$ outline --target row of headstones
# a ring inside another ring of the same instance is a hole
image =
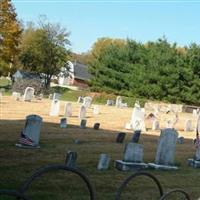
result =
[[[133,135],[131,142],[127,144],[124,152],[124,156],[123,160],[116,160],[115,163],[117,169],[124,170],[129,170],[133,168],[143,168],[152,167],[162,169],[178,169],[174,164],[175,152],[177,139],[179,134],[173,129],[162,129],[160,137],[158,144],[156,156],[155,163],[144,164],[143,159],[143,145],[139,144],[138,143],[141,131],[136,131]],[[40,116],[34,115],[27,116],[25,126],[20,135],[19,143],[15,145],[21,147],[39,148],[40,128],[41,130],[42,119]],[[198,147],[194,158],[188,160],[188,163],[194,167],[200,167],[200,148]],[[125,133],[119,133],[115,142],[122,143],[125,137]],[[102,156],[102,160],[104,160],[106,156]]]
[[[107,106],[114,106],[114,105],[118,108],[124,108],[128,107],[127,103],[123,103],[122,98],[121,96],[117,96],[116,99],[116,101],[108,99],[106,103]]]
[[[178,169],[174,164],[175,147],[178,134],[175,130],[167,129],[161,132],[160,140],[159,140],[155,161],[155,163],[149,163],[147,164],[143,162],[143,145],[136,143],[138,142],[140,133],[135,133],[132,137],[136,139],[134,140],[133,138],[132,142],[126,144],[124,152],[123,160],[115,160],[115,167],[119,170],[126,171],[144,168],[152,167],[158,169]],[[111,159],[111,157],[107,154],[104,153],[100,155],[99,161],[97,167],[98,170],[105,170],[109,168],[109,164]],[[72,151],[68,152],[66,160],[66,164],[72,167],[76,167],[77,152],[70,152]],[[117,142],[121,143],[125,136],[125,133],[120,133],[117,138]]]
[[[145,110],[144,109],[140,107],[139,102],[136,102],[134,107],[133,110],[130,122],[126,123],[125,125],[125,129],[129,130],[133,129],[135,130],[140,129],[145,130]],[[159,122],[156,117],[153,113],[150,113],[146,118],[147,119],[151,119],[152,123],[152,130],[160,130],[160,126]],[[195,128],[193,128],[192,121],[193,120],[186,120],[184,128],[185,131],[193,131],[197,129]],[[165,127],[168,128],[173,128],[173,125],[167,121]]]
[[[184,126],[184,130],[185,132],[194,131],[197,129],[193,127],[192,120],[186,120]],[[160,130],[161,128],[160,129],[160,124],[158,120],[153,120],[152,125],[152,130]],[[131,123],[126,123],[125,128],[129,130],[132,129],[131,125],[129,124]],[[168,128],[168,123],[166,123],[166,128]]]
[[[49,115],[52,116],[58,116],[60,111],[60,101],[58,100],[53,100],[51,104],[50,112]],[[64,117],[71,117],[72,115],[72,104],[70,103],[65,103],[64,112]],[[84,119],[86,118],[87,108],[85,105],[81,105],[78,117],[80,118],[78,119]],[[93,113],[94,115],[98,115],[100,112],[99,106],[98,105],[94,105],[93,109]]]
[[[67,118],[61,118],[60,121],[60,128],[67,128]],[[81,119],[80,124],[80,128],[82,129],[86,128],[87,122],[87,120],[85,119]],[[94,123],[93,129],[94,128],[96,130],[98,130],[100,127],[100,123]]]
[[[178,133],[173,129],[165,129],[161,131],[161,133],[160,138],[158,144],[156,156],[155,161],[154,163],[149,163],[147,164],[143,162],[143,145],[137,143],[139,140],[140,133],[136,133],[132,136],[137,140],[132,140],[131,142],[127,143],[125,147],[123,159],[121,160],[115,160],[115,167],[119,170],[126,171],[138,169],[144,169],[151,168],[167,170],[175,170],[179,168],[175,165],[175,157],[176,143],[182,143],[184,139],[183,137],[178,138]],[[200,148],[197,148],[194,158],[188,159],[188,165],[193,167],[196,168],[200,168]],[[98,165],[98,169],[108,169],[109,165],[110,157],[106,154],[102,154],[100,157],[99,163]],[[117,140],[120,140],[121,143],[125,136],[125,133],[120,133]]]

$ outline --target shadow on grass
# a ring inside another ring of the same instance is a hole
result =
[[[93,128],[89,127],[82,129],[77,125],[69,124],[66,129],[61,129],[59,123],[43,122],[41,130],[40,149],[20,149],[15,146],[19,139],[21,130],[24,128],[25,120],[0,120],[0,188],[9,188],[14,189],[18,188],[24,181],[28,177],[37,169],[48,164],[64,164],[65,159],[65,155],[68,150],[76,151],[78,155],[77,165],[84,173],[88,175],[92,183],[95,185],[97,193],[97,199],[103,199],[107,200],[114,199],[114,196],[116,189],[125,178],[133,172],[122,172],[115,169],[113,165],[114,160],[122,159],[125,146],[125,144],[131,141],[132,133],[127,132],[125,140],[122,144],[116,143],[116,139],[119,132],[104,129],[94,130]],[[49,178],[39,181],[34,187],[32,193],[35,198],[32,199],[40,199],[40,197],[47,199],[62,199],[68,192],[72,191],[71,195],[69,199],[88,199],[85,188],[78,189],[80,184],[79,179],[72,179],[72,177],[61,174],[48,176]],[[186,138],[184,144],[177,144],[177,163],[180,163],[181,170],[167,172],[150,170],[154,175],[159,175],[164,185],[173,187],[177,185],[184,188],[187,187],[188,173],[195,179],[196,173],[190,168],[186,167],[186,160],[194,153],[192,147],[192,141]],[[140,139],[140,143],[144,145],[144,161],[147,163],[152,162],[155,158],[158,136],[151,135],[150,131],[146,134],[142,133]],[[107,153],[111,158],[111,163],[110,168],[106,171],[98,171],[97,168],[98,160],[101,153]],[[140,191],[147,190],[152,187],[150,183],[145,183],[141,189],[136,187],[136,191]],[[49,192],[54,194],[53,198],[44,198],[49,196]],[[76,138],[80,140],[80,144],[75,143]],[[196,183],[194,180],[194,186],[196,189]],[[131,194],[133,191],[131,190],[127,193]],[[75,189],[70,186],[68,185],[74,185]],[[192,187],[191,191],[197,190]],[[148,199],[148,195],[144,198]],[[58,193],[57,197],[54,196]]]

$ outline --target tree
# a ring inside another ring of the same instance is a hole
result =
[[[20,42],[20,38],[22,31],[21,25],[17,19],[17,15],[13,6],[11,2],[11,0],[1,0],[0,13],[0,74],[5,73],[5,71],[9,71],[13,63],[15,63],[17,54],[19,53],[19,51],[18,47]]]
[[[40,21],[39,27],[30,26],[24,31],[23,36],[21,47],[21,51],[20,58],[21,62],[23,65],[24,69],[41,74],[45,81],[46,90],[50,87],[50,82],[53,75],[58,75],[63,67],[67,68],[67,62],[70,52],[68,48],[70,44],[69,39],[68,41],[69,33],[58,24],[52,24],[48,22]]]

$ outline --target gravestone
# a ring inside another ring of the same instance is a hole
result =
[[[155,120],[154,120],[152,124],[152,130],[159,130],[160,128],[159,121]]]
[[[80,123],[80,128],[85,129],[83,128],[87,128],[86,127],[87,120],[86,119],[82,119]]]
[[[60,121],[60,128],[66,128],[67,126],[67,119],[65,118],[61,118]]]
[[[23,98],[24,101],[31,101],[33,99],[34,95],[34,88],[30,87],[27,87],[25,90],[25,92]]]
[[[83,105],[87,108],[90,108],[92,103],[92,97],[86,96],[88,97],[84,97],[83,101]]]
[[[126,133],[122,132],[121,132],[119,133],[118,133],[116,141],[118,143],[123,143],[124,139],[125,139]]]
[[[114,105],[114,101],[112,100],[107,100],[107,101],[106,105],[109,106],[113,106]]]
[[[199,144],[196,148],[196,152],[195,153],[194,158],[192,158],[188,159],[188,165],[194,168],[200,168],[200,147]]]
[[[67,103],[65,104],[64,113],[64,117],[71,117],[72,115],[72,104],[71,103]]]
[[[98,115],[99,113],[99,106],[97,105],[95,105],[93,109],[93,113],[94,115]]]
[[[54,93],[53,96],[53,100],[60,100],[61,96],[62,95],[58,93]]]
[[[83,101],[84,97],[80,96],[79,95],[77,103],[83,103]]]
[[[145,110],[141,108],[138,102],[136,102],[134,107],[133,110],[131,120],[131,125],[134,130],[141,130],[145,131],[146,130],[145,127],[145,121],[144,123],[145,117]]]
[[[52,100],[53,100],[53,94],[49,94],[49,99]]]
[[[78,152],[68,151],[66,155],[65,165],[68,167],[72,168],[76,168],[76,163],[77,159],[78,155],[77,157],[77,153]]]
[[[125,125],[125,129],[130,130],[132,129],[132,126],[130,122],[127,122]]]
[[[107,170],[109,168],[110,158],[107,154],[101,154],[100,157],[99,162],[97,168],[99,170]]]
[[[85,119],[86,117],[86,107],[83,105],[81,105],[79,113],[79,119]]]
[[[26,117],[26,121],[25,126],[21,133],[21,136],[19,140],[19,144],[16,144],[16,146],[21,147],[26,147],[39,148],[40,133],[42,122],[42,118],[40,116],[36,115],[30,115]]]
[[[195,154],[193,158],[188,159],[188,165],[193,167],[194,168],[200,168],[200,140],[199,136],[200,128],[200,114],[197,119],[196,130],[196,137],[194,141],[194,143],[196,146],[196,150]]]
[[[82,142],[78,139],[75,139],[74,142],[76,144],[80,144]]]
[[[58,116],[59,115],[60,107],[60,102],[57,100],[52,100],[50,112],[50,116]]]
[[[156,120],[157,118],[155,114],[151,113],[147,115],[146,119],[152,121],[152,122]]]
[[[39,99],[41,101],[43,98],[43,94],[42,93],[40,94],[36,97],[38,101]]]
[[[135,170],[140,169],[147,168],[147,164],[143,163],[143,145],[134,143],[131,142],[131,143],[126,144],[124,153],[123,160],[116,160],[115,162],[115,166],[118,170],[125,171]]]
[[[116,100],[116,104],[115,104],[117,108],[121,108],[122,101],[122,97],[121,96],[117,96]]]
[[[98,130],[100,126],[100,123],[95,123],[93,128],[96,130]]]
[[[193,112],[193,117],[195,117],[196,119],[197,115],[197,109],[194,109]]]
[[[178,137],[177,142],[179,144],[183,144],[184,142],[184,137],[180,136],[182,137]]]
[[[20,101],[21,94],[17,92],[13,92],[12,95],[14,98],[14,99],[18,101],[19,99]]]
[[[149,163],[148,165],[153,168],[158,169],[162,169],[166,170],[171,169],[177,169],[179,168],[175,166],[175,159],[176,143],[178,136],[178,134],[175,129],[167,128],[169,129],[165,129],[161,130],[160,138],[159,139],[158,143],[156,156],[155,161],[155,163]]]
[[[140,138],[141,132],[141,130],[137,130],[135,131],[134,131],[131,141],[132,142],[134,143],[138,143]]]
[[[192,122],[191,120],[186,120],[185,124],[184,131],[189,132],[189,131],[193,131]]]

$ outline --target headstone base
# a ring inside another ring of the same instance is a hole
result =
[[[115,160],[115,168],[121,171],[131,171],[135,170],[148,168],[148,165],[144,163],[138,163],[130,162],[126,162],[122,160]]]
[[[161,165],[153,163],[148,163],[149,168],[151,168],[163,170],[176,170],[179,168],[177,166],[163,165]]]
[[[188,159],[188,165],[194,168],[200,168],[200,161],[198,161],[194,159],[190,158],[192,159]]]
[[[18,143],[14,145],[16,146],[16,147],[28,149],[39,149],[40,148],[39,144],[38,146],[33,146],[25,145]]]

